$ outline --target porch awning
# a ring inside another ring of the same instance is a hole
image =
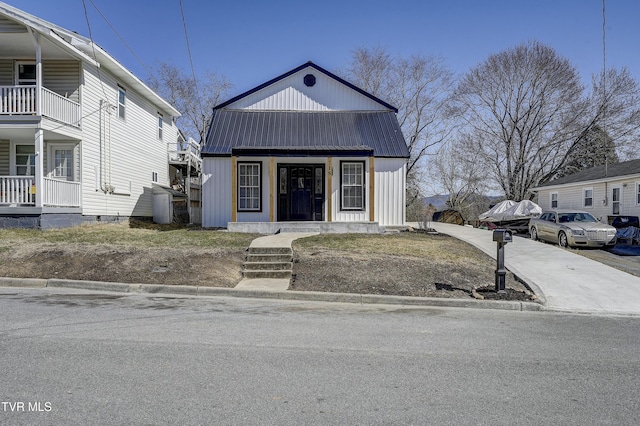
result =
[[[282,155],[373,155],[377,157],[388,157],[409,158],[409,153],[394,111],[329,111],[325,112],[307,111],[222,110],[215,110],[206,140],[201,152],[203,156],[226,156],[231,154]]]

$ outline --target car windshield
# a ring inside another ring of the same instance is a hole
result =
[[[578,222],[598,222],[591,214],[587,213],[579,212],[573,213],[564,213],[559,215],[559,223]]]

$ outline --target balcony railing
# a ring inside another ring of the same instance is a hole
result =
[[[0,86],[0,115],[32,115],[37,114],[36,101],[36,86]],[[41,94],[41,114],[62,123],[76,127],[80,127],[81,113],[81,108],[80,104],[43,87]]]
[[[35,205],[35,195],[34,178],[31,176],[0,176],[0,204],[5,204],[17,206],[22,205]]]
[[[0,176],[0,205],[18,206],[35,206],[35,195],[37,190],[33,176]],[[44,206],[58,207],[81,207],[81,183],[54,179],[50,178],[44,178],[42,197],[42,202]]]

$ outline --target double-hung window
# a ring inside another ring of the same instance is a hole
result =
[[[550,195],[550,200],[551,208],[553,209],[557,209],[558,207],[558,192],[552,192]]]
[[[119,117],[124,119],[125,115],[126,91],[123,87],[119,86],[118,87],[118,115]]]
[[[35,176],[35,149],[34,145],[15,145],[15,159],[16,175],[21,176]]]
[[[583,207],[588,208],[593,207],[593,188],[584,188],[583,191]]]
[[[640,182],[637,182],[636,185],[636,204],[640,205]]]
[[[341,162],[341,206],[342,210],[364,210],[364,162]]]
[[[261,163],[247,163],[238,163],[238,170],[237,174],[238,178],[238,211],[261,211]]]
[[[158,139],[162,140],[163,134],[163,118],[162,114],[158,113]]]
[[[72,149],[54,149],[54,165],[53,174],[55,178],[60,178],[66,180],[73,181],[73,153]]]

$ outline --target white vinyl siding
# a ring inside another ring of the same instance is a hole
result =
[[[10,174],[10,142],[7,140],[0,140],[0,175],[6,176]]]
[[[83,140],[81,144],[81,174],[80,179],[83,183],[83,215],[131,216],[152,216],[152,173],[156,172],[159,185],[169,185],[169,168],[167,158],[167,143],[157,140],[158,112],[167,114],[131,88],[126,90],[126,120],[119,119],[117,108],[100,107],[105,92],[113,107],[119,96],[119,82],[106,69],[101,69],[99,75],[95,67],[85,63],[83,70],[85,84],[82,91],[83,105]],[[171,119],[163,122],[163,137],[164,141],[177,140],[177,129]],[[113,189],[111,193],[104,189]]]

